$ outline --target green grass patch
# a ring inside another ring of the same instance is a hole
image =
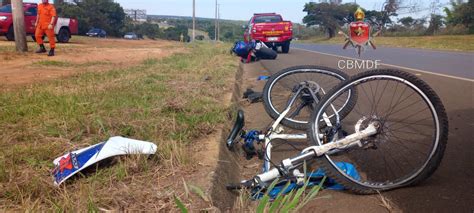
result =
[[[442,35],[438,36],[422,36],[400,37],[375,37],[374,40],[375,45],[380,46],[394,47],[413,48],[431,49],[438,50],[463,51],[474,51],[474,35]],[[341,36],[330,39],[319,37],[301,41],[299,42],[308,43],[335,44],[340,44],[342,48],[345,39]]]
[[[187,152],[195,139],[211,133],[218,125],[226,120],[227,107],[222,104],[222,95],[224,91],[230,92],[237,65],[235,58],[225,53],[226,45],[198,44],[187,47],[188,53],[177,54],[161,59],[147,59],[137,66],[97,73],[89,72],[62,79],[32,85],[17,89],[0,92],[0,185],[4,186],[0,194],[0,205],[5,209],[60,210],[85,210],[134,208],[143,210],[150,203],[155,203],[160,200],[173,203],[172,193],[157,193],[157,185],[163,184],[159,180],[167,172],[157,172],[157,169],[168,170],[191,166],[196,163]],[[155,142],[158,146],[158,153],[151,159],[142,159],[126,158],[108,168],[98,170],[92,175],[83,175],[59,189],[52,185],[50,174],[53,159],[63,153],[103,141],[117,135]],[[62,61],[39,61],[35,65],[52,67],[85,66]],[[124,186],[128,186],[130,191],[122,192]]]
[[[101,66],[108,65],[111,63],[104,61],[92,61],[81,63],[75,63],[68,61],[45,60],[39,60],[41,61],[37,61],[32,64],[33,66],[52,67],[59,67],[64,68],[68,67],[81,68],[95,66]]]
[[[70,67],[74,65],[70,62],[61,61],[47,60],[42,60],[40,61],[34,62],[33,65],[44,66],[61,67]]]

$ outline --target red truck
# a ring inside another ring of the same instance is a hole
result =
[[[58,42],[65,43],[69,42],[71,35],[75,35],[78,34],[78,22],[76,19],[64,18],[57,18],[56,22],[55,31],[56,37]],[[13,21],[12,16],[12,7],[11,4],[0,7],[0,36],[5,35],[8,41],[14,41]],[[34,26],[36,19],[37,13],[37,9],[38,5],[35,3],[24,3],[23,6],[25,18],[25,26],[27,35],[32,35],[34,40],[35,26]]]
[[[290,49],[290,44],[293,38],[293,26],[292,22],[288,21],[284,21],[281,15],[274,13],[258,13],[253,16],[250,20],[244,34],[244,41],[257,40],[264,42],[267,46],[271,47],[276,51],[280,45],[283,53],[288,53]]]

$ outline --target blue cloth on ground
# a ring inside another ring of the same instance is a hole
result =
[[[348,175],[352,178],[356,180],[360,180],[360,176],[356,169],[352,164],[344,162],[337,162],[336,165]],[[322,169],[318,169],[318,170],[309,174],[307,178],[309,178],[308,188],[319,185],[321,180],[327,175]],[[344,190],[345,188],[341,184],[337,183],[334,179],[330,178],[326,178],[326,179],[323,185],[323,189],[338,190]],[[276,185],[268,194],[270,198],[275,199],[285,187],[288,181],[282,181]],[[296,190],[303,186],[296,184],[293,180],[282,194],[286,194],[292,191],[292,190]],[[258,190],[255,190],[252,196],[253,199],[260,199],[265,193]]]

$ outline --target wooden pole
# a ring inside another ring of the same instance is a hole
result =
[[[220,4],[218,4],[217,11],[218,9],[217,22],[217,41],[221,40],[220,39]]]
[[[218,4],[217,0],[215,2],[215,31],[214,33],[215,39],[213,40],[217,41],[217,37],[218,21]]]
[[[15,40],[16,50],[20,52],[27,52],[28,50],[26,38],[24,15],[23,6],[23,1],[21,0],[12,0],[12,12],[13,18],[14,34]]]
[[[193,41],[194,43],[195,37],[195,29],[196,25],[195,14],[195,0],[193,0],[193,26],[192,37],[191,41]]]

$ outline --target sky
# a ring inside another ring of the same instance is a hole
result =
[[[302,19],[307,14],[302,11],[305,3],[311,0],[218,0],[221,10],[220,14],[222,19],[241,20],[249,20],[253,13],[266,12],[275,12],[281,14],[284,19],[297,23],[302,23]],[[192,16],[192,0],[115,0],[126,9],[145,9],[149,15],[167,15]],[[214,18],[215,10],[215,0],[196,0],[196,16],[201,17]],[[429,14],[429,4],[436,0],[401,0],[407,5],[411,5],[416,4],[421,9],[425,9],[424,11],[408,15],[418,18]],[[384,0],[358,0],[356,2],[364,8],[371,10],[381,10]],[[437,0],[442,4],[446,4],[450,0]],[[353,2],[355,1],[343,0],[343,3]]]

